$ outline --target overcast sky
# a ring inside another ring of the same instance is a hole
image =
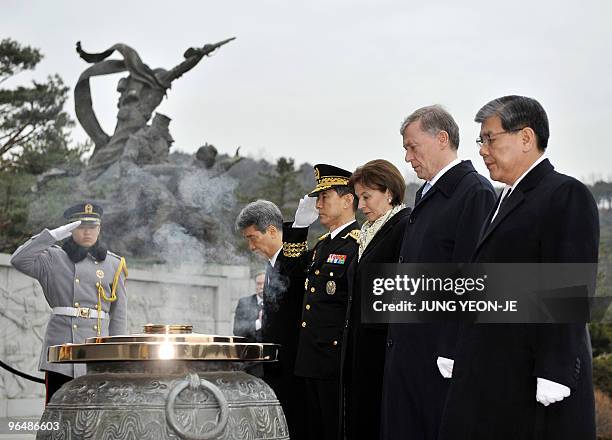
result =
[[[488,175],[474,143],[480,126],[472,121],[477,110],[490,99],[509,94],[521,94],[537,98],[548,112],[551,128],[548,155],[558,170],[588,181],[598,178],[612,179],[612,156],[608,128],[612,124],[610,106],[612,95],[612,27],[609,23],[612,3],[605,1],[482,1],[412,2],[404,1],[310,0],[306,2],[245,0],[220,2],[204,1],[31,1],[5,0],[1,3],[0,38],[9,37],[41,49],[45,56],[34,75],[22,74],[4,87],[58,72],[71,88],[87,65],[74,51],[79,39],[87,52],[99,52],[120,41],[134,47],[149,66],[171,68],[180,62],[185,49],[235,36],[235,40],[176,81],[158,111],[172,118],[170,129],[175,140],[174,149],[192,153],[207,141],[225,153],[242,145],[241,154],[272,159],[282,156],[294,157],[298,163],[331,163],[350,169],[377,157],[393,161],[411,181],[417,178],[404,162],[399,127],[404,117],[420,106],[441,103],[454,115],[461,129],[460,158],[471,159],[483,174]],[[108,134],[114,130],[119,75],[92,79],[94,109]],[[87,137],[79,126],[73,131],[76,141]],[[68,108],[74,116],[72,93]]]

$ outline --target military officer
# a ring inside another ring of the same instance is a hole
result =
[[[311,439],[336,440],[338,436],[340,395],[339,386],[341,344],[348,299],[347,268],[357,253],[360,227],[354,216],[358,200],[348,185],[351,173],[335,166],[320,164],[314,167],[317,186],[300,201],[292,227],[284,235],[284,248],[286,252],[301,252],[302,263],[307,275],[305,285],[295,370],[295,374],[305,378],[307,393],[307,408]],[[329,231],[319,239],[312,251],[304,251],[309,226],[318,218]]]
[[[123,334],[127,333],[127,298],[125,288],[127,269],[125,259],[109,251],[98,242],[103,211],[102,206],[89,202],[83,202],[69,208],[63,214],[70,223],[51,230],[45,229],[17,249],[11,258],[11,263],[17,270],[38,280],[52,312],[47,327],[38,369],[45,372],[46,394],[46,403],[61,386],[73,378],[85,374],[85,364],[50,364],[47,359],[48,346],[69,343],[83,343],[90,337]],[[61,245],[54,244],[65,239]]]

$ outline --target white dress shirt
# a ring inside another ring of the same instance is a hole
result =
[[[339,227],[330,232],[330,239],[332,239],[345,228],[356,220],[355,219],[354,217],[353,219]]]
[[[427,182],[432,186],[434,186],[437,181],[447,172],[452,168],[457,165],[461,162],[461,159],[457,158],[450,162],[444,167],[429,181]]]
[[[509,192],[513,191],[529,172],[533,169],[547,157],[543,154],[528,168],[528,170],[523,173],[512,185],[506,185],[502,191],[500,202],[497,207],[495,212],[491,220],[491,224],[496,217],[500,209],[502,203]]]

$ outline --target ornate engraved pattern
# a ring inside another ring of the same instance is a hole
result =
[[[125,413],[117,423],[112,419],[103,425],[102,435],[98,438],[102,440],[114,440],[137,439],[148,439],[153,440],[164,439],[162,426],[159,422],[151,421],[144,423],[139,413],[135,412]]]
[[[184,374],[161,375],[140,373],[130,374],[120,370],[115,373],[109,372],[85,375],[69,383],[55,394],[40,422],[60,421],[60,431],[39,431],[37,439],[44,440],[102,439],[107,440],[131,439],[178,440],[177,434],[168,426],[165,416],[164,403],[171,388],[184,378]],[[289,440],[289,435],[284,415],[274,393],[266,383],[241,371],[200,372],[200,377],[216,385],[228,401],[229,417],[226,429],[218,439],[223,440]],[[219,406],[212,394],[202,389],[195,391],[185,389],[178,397],[175,414],[178,420],[187,432],[205,433],[216,425],[219,414]]]
[[[98,426],[100,413],[95,410],[85,410],[85,409],[76,412],[74,427],[73,432],[81,439],[87,440],[93,438],[94,435]]]

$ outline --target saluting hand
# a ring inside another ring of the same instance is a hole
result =
[[[56,241],[59,241],[69,237],[74,229],[78,228],[82,221],[78,220],[49,231],[50,233]]]
[[[317,198],[305,195],[299,202],[295,215],[295,219],[292,227],[308,227],[318,219],[319,214],[316,205]]]

